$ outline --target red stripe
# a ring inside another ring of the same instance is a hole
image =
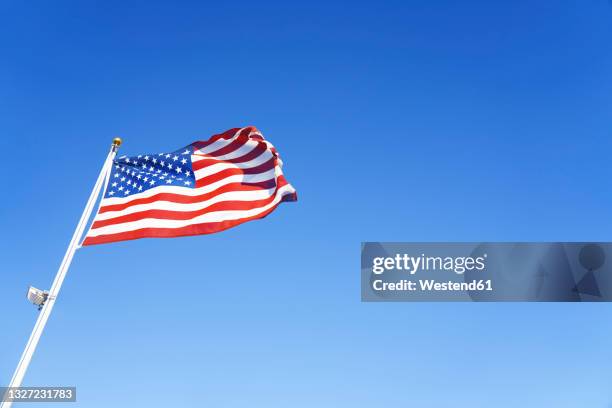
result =
[[[205,159],[197,161],[192,163],[192,170],[196,171],[208,166],[220,163],[232,163],[236,164],[240,163],[247,162],[256,158],[262,154],[268,149],[265,143],[259,142],[257,146],[252,150],[244,155],[233,159],[227,159],[223,160],[212,158],[207,157],[209,155],[196,155],[194,156],[205,157],[207,158]]]
[[[214,135],[209,139],[205,141],[198,141],[193,143],[192,146],[196,149],[201,149],[210,145],[218,140],[223,139],[229,139],[233,137],[241,128],[232,128],[222,133]]]
[[[236,136],[236,132],[240,131],[239,137],[243,135],[249,136],[250,134],[255,132],[259,132],[257,128],[253,126],[248,126],[242,129],[238,128],[234,128],[220,134],[215,135],[206,141],[202,141],[194,142],[192,145],[196,150],[204,148],[210,145],[219,140],[224,139],[229,140]],[[251,137],[259,138],[258,135],[252,135]]]
[[[196,224],[176,229],[166,228],[146,228],[138,230],[94,237],[87,237],[82,245],[86,246],[120,241],[151,237],[167,238],[174,237],[216,233],[233,227],[248,221],[263,218],[273,211],[281,202],[288,201],[297,201],[297,195],[293,193],[283,196],[280,202],[264,212],[257,215],[236,220],[231,220],[220,222]]]
[[[284,183],[279,183],[273,194],[269,197],[264,199],[251,201],[231,200],[218,202],[198,210],[188,211],[179,211],[154,209],[141,211],[104,220],[96,221],[92,224],[91,229],[95,229],[110,225],[136,221],[149,218],[176,220],[186,220],[194,218],[198,216],[217,211],[240,210],[249,210],[265,206],[274,200],[278,193],[278,189],[287,184],[285,180]]]
[[[99,211],[99,213],[103,213],[111,211],[119,211],[135,205],[147,204],[157,201],[163,201],[172,202],[180,204],[185,204],[204,201],[208,200],[222,193],[233,191],[249,191],[260,190],[264,185],[260,183],[253,183],[251,184],[235,182],[224,185],[210,192],[194,196],[185,195],[173,193],[160,193],[149,197],[139,198],[125,203],[119,204],[102,206]],[[271,179],[272,182],[275,183],[275,179]],[[273,188],[271,187],[266,187],[266,189]]]
[[[267,161],[257,166],[250,168],[243,169],[235,168],[226,169],[205,177],[196,180],[196,189],[213,183],[233,175],[241,175],[256,174],[263,173],[272,169],[276,166],[277,157],[272,157]]]
[[[272,179],[260,182],[255,182],[251,183],[247,182],[242,182],[241,184],[245,186],[253,186],[258,187],[261,189],[268,189],[273,188],[276,184],[277,182],[280,183],[282,182],[288,184],[288,183],[283,175],[281,175],[276,177],[276,179]]]
[[[220,156],[231,153],[244,145],[249,139],[248,133],[241,132],[241,134],[228,144],[212,152],[205,154],[212,156]]]

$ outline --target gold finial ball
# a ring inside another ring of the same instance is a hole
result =
[[[122,139],[118,137],[117,137],[115,138],[114,138],[112,143],[114,143],[112,144],[118,147],[122,144]]]

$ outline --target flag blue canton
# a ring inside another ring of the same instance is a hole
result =
[[[127,197],[162,185],[189,188],[195,188],[195,177],[193,173],[191,157],[192,150],[191,146],[174,152],[143,155],[131,157],[123,156],[114,160],[107,189],[104,195],[105,198],[120,197]]]

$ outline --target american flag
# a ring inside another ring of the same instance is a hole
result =
[[[97,213],[82,245],[92,245],[148,237],[172,237],[212,233],[221,231],[251,220],[262,218],[274,210],[282,201],[297,201],[296,191],[286,180],[282,172],[282,163],[276,150],[255,127],[234,128],[212,137],[207,141],[197,142],[173,152],[141,155],[133,157],[120,157],[114,160],[110,176]]]

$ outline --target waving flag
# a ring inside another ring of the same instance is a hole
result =
[[[140,155],[133,157],[121,157],[115,160],[99,209],[82,245],[90,245],[148,237],[172,237],[212,233],[221,231],[251,220],[262,218],[271,212],[283,201],[295,201],[297,197],[295,189],[287,182],[282,172],[282,163],[276,150],[254,126],[238,129],[232,129],[202,142],[196,142],[175,152]]]

